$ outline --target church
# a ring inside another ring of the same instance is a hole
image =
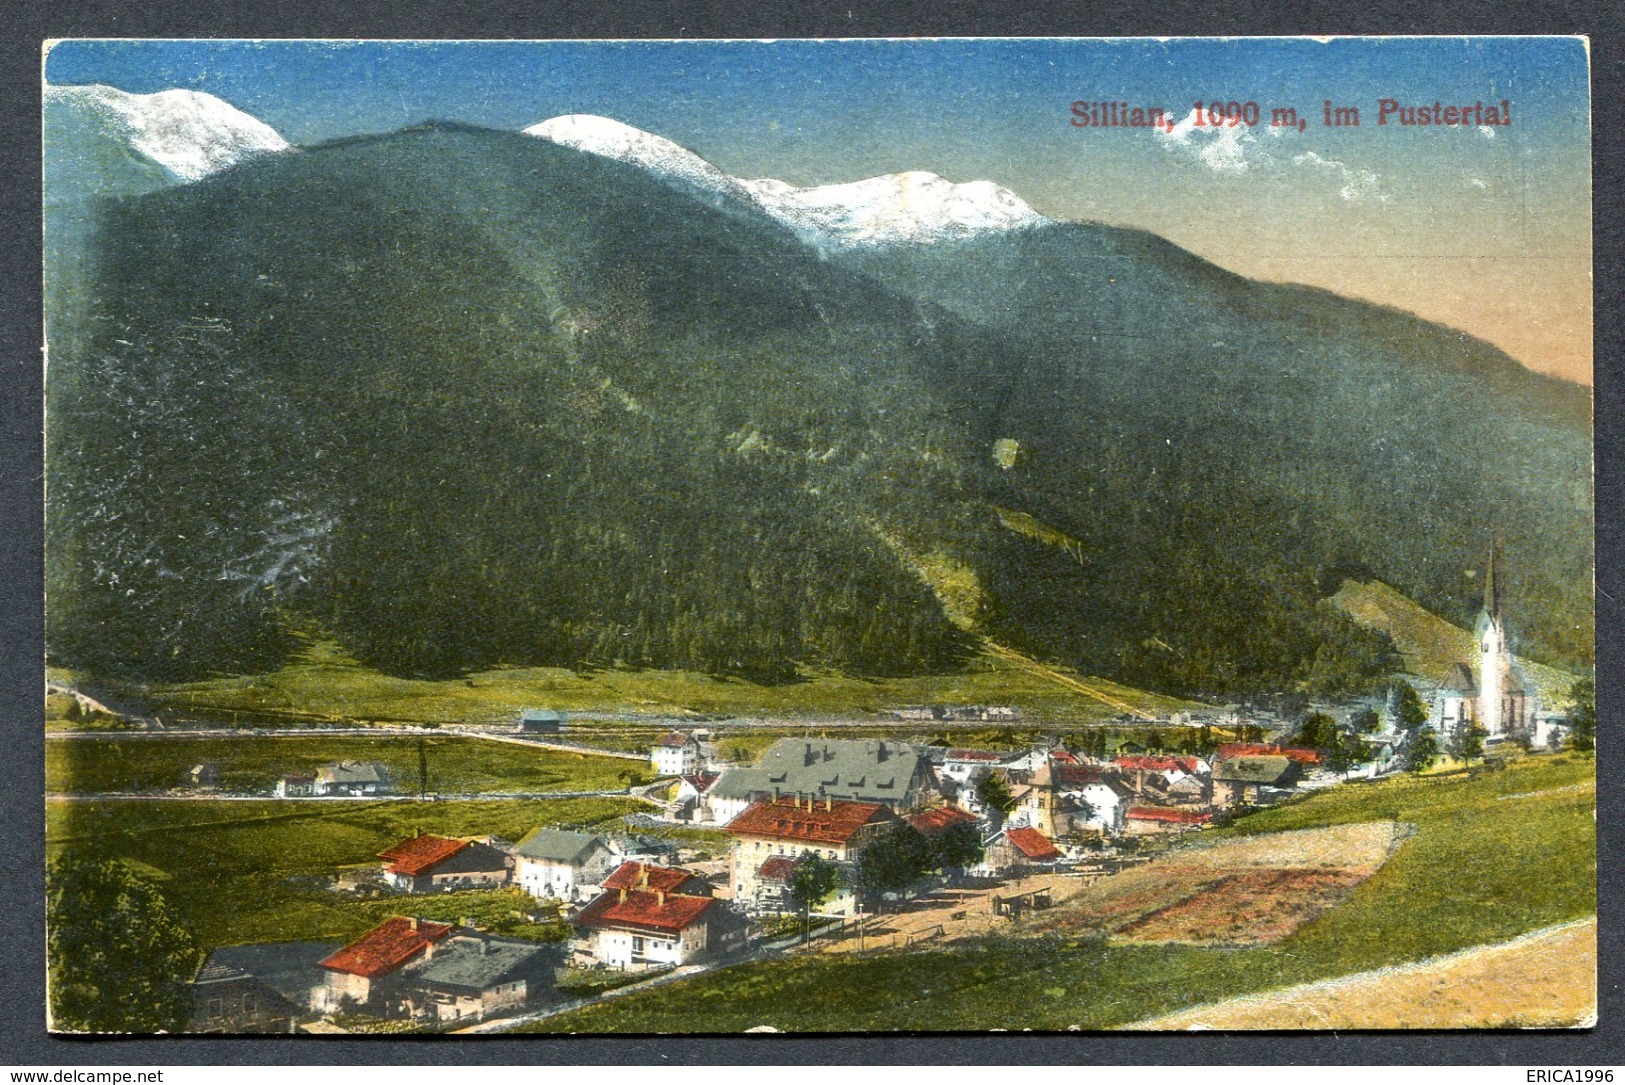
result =
[[[1484,730],[1487,742],[1514,740],[1529,742],[1535,737],[1537,698],[1521,675],[1509,647],[1504,618],[1503,586],[1498,577],[1499,549],[1493,549],[1486,570],[1484,604],[1475,629],[1476,668],[1463,661],[1453,664],[1435,696],[1432,724],[1447,743],[1457,743],[1474,721]]]

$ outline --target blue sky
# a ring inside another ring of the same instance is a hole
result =
[[[183,87],[216,94],[303,145],[441,118],[512,130],[570,111],[600,113],[660,133],[742,176],[774,176],[799,184],[831,183],[905,169],[930,169],[955,180],[993,179],[1050,215],[1145,227],[1245,275],[1312,283],[1405,308],[1489,338],[1535,368],[1590,379],[1589,113],[1586,50],[1577,39],[1420,39],[1266,39],[745,42],[420,43],[72,41],[51,48],[45,74],[52,84],[103,83],[136,93]],[[1216,99],[1295,107],[1315,121],[1302,133],[1181,131],[1175,139],[1143,131],[1077,129],[1069,123],[1071,101],[1117,99],[1188,113],[1194,101]],[[1514,124],[1497,129],[1377,127],[1371,122],[1381,96],[1416,104],[1513,101]],[[1359,129],[1320,126],[1320,103],[1329,98],[1362,110]]]

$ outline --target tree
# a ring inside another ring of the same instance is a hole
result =
[[[49,1002],[55,1029],[92,1032],[178,1032],[186,1026],[191,1010],[191,982],[199,957],[191,938],[156,887],[117,859],[70,853],[50,863],[47,872],[47,944]]]
[[[1376,733],[1381,727],[1381,716],[1375,709],[1367,707],[1356,712],[1350,719],[1350,727],[1355,735],[1366,735]]]
[[[976,792],[978,799],[986,808],[998,811],[1002,815],[1007,815],[1016,807],[1016,801],[1005,778],[1000,774],[995,772],[983,777],[977,784]]]
[[[1313,743],[1324,751],[1326,766],[1330,771],[1346,776],[1349,770],[1355,762],[1354,756],[1359,743],[1348,739],[1334,725],[1325,737],[1325,741]]]
[[[840,870],[836,864],[810,851],[804,851],[789,883],[789,895],[801,907],[803,941],[808,933],[811,910],[819,906],[835,892],[841,881]]]
[[[1470,762],[1473,758],[1482,758],[1484,754],[1484,741],[1488,734],[1487,730],[1475,721],[1469,723],[1463,732],[1459,744],[1459,752],[1464,761]]]
[[[1297,731],[1297,742],[1304,745],[1325,750],[1329,753],[1339,744],[1339,729],[1336,719],[1324,713],[1313,713],[1305,718]]]
[[[973,823],[961,822],[950,826],[936,839],[932,847],[932,864],[936,869],[959,872],[980,862],[984,853],[983,841],[977,828]]]
[[[1437,761],[1440,751],[1440,747],[1437,734],[1432,727],[1424,727],[1417,731],[1412,738],[1409,747],[1409,766],[1413,773],[1420,774],[1430,768]]]
[[[1414,731],[1427,723],[1430,714],[1413,686],[1409,682],[1397,681],[1391,689],[1396,716],[1400,727],[1408,731]]]
[[[860,852],[857,865],[857,884],[864,892],[874,895],[905,890],[932,867],[932,847],[919,832],[907,824],[898,824]]]
[[[1570,695],[1574,702],[1568,717],[1570,728],[1569,745],[1572,750],[1583,753],[1595,751],[1596,714],[1595,695],[1595,682],[1591,679],[1580,679],[1571,686]]]

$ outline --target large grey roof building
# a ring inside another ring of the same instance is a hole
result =
[[[772,799],[797,795],[857,802],[878,802],[903,810],[920,805],[926,799],[931,780],[928,757],[912,745],[887,739],[849,740],[807,739],[781,739],[763,753],[755,767],[728,769],[710,790],[712,798],[741,800]]]

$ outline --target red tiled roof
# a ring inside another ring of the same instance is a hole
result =
[[[1061,748],[1056,748],[1050,752],[1050,757],[1051,761],[1061,764],[1074,765],[1079,764],[1079,759],[1069,751]]]
[[[611,890],[603,893],[586,906],[573,920],[575,926],[587,928],[629,927],[666,933],[677,933],[689,927],[716,902],[713,898],[670,894],[661,895],[654,892]]]
[[[976,761],[997,762],[1002,760],[1002,755],[996,752],[971,749],[950,749],[946,755],[946,760],[955,761]]]
[[[430,835],[421,835],[402,842],[378,854],[379,858],[390,861],[388,872],[416,877],[468,847],[469,842]]]
[[[684,884],[695,878],[690,872],[680,869],[663,867],[637,862],[625,862],[600,884],[604,890],[634,889],[672,893],[678,892]]]
[[[452,931],[453,925],[414,920],[406,917],[392,917],[369,932],[360,939],[345,946],[320,962],[322,967],[370,978],[391,972],[402,966],[427,947],[443,938]]]
[[[1035,828],[1017,828],[1008,830],[1005,835],[1008,842],[1028,858],[1037,861],[1045,861],[1059,858],[1061,854],[1051,841]]]
[[[1137,806],[1129,808],[1126,814],[1127,819],[1159,822],[1173,824],[1204,824],[1211,821],[1211,814],[1194,811],[1170,808]]]
[[[1052,786],[1079,786],[1105,782],[1105,777],[1103,770],[1099,766],[1071,764],[1051,764],[1050,769]]]
[[[801,857],[779,856],[773,856],[768,859],[758,868],[757,875],[759,879],[787,883],[801,862]]]
[[[706,792],[720,777],[721,773],[709,772],[702,772],[683,777],[683,779],[701,793]]]
[[[1133,771],[1147,771],[1158,772],[1181,771],[1187,773],[1196,773],[1199,768],[1198,759],[1193,757],[1144,755],[1124,755],[1114,759],[1113,764],[1122,769]]]
[[[905,820],[920,833],[928,837],[938,835],[956,824],[974,824],[978,821],[974,815],[956,806],[942,806],[909,816]]]
[[[1237,743],[1220,746],[1216,755],[1216,759],[1228,760],[1240,757],[1255,756],[1284,756],[1299,764],[1320,764],[1323,760],[1323,754],[1319,749],[1286,747],[1257,743]]]
[[[861,828],[889,811],[881,804],[840,801],[814,801],[811,811],[794,799],[781,799],[775,802],[758,801],[737,815],[726,827],[728,833],[810,843],[845,844]]]
[[[682,747],[688,745],[691,740],[690,735],[677,731],[670,731],[658,740],[657,745],[665,747]]]

